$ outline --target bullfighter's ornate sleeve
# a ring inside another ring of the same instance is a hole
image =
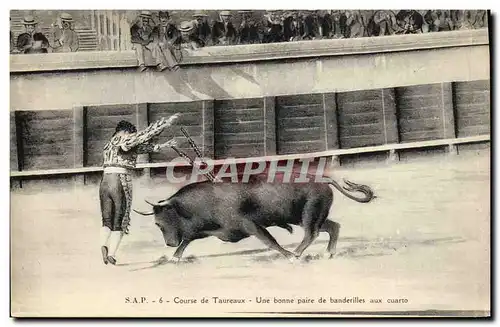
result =
[[[144,144],[139,144],[136,148],[137,154],[142,154],[155,152],[159,152],[160,147],[159,146],[159,145],[151,143],[142,143]]]
[[[137,146],[148,142],[153,137],[158,135],[162,132],[164,128],[170,125],[169,121],[164,119],[160,119],[162,120],[157,121],[149,126],[144,130],[136,134],[131,136],[124,139],[120,142],[120,146],[123,151],[128,151]]]

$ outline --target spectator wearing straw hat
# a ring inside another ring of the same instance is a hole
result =
[[[54,34],[54,43],[53,47],[56,52],[74,52],[78,50],[79,46],[78,34],[74,31],[73,24],[73,19],[71,15],[67,13],[62,13],[58,19],[58,20]]]
[[[139,16],[135,24],[133,24],[130,30],[131,32],[131,41],[136,52],[139,64],[139,70],[144,72],[147,68],[145,62],[145,56],[146,52],[149,52],[158,70],[163,71],[168,68],[165,61],[166,61],[160,48],[158,42],[154,42],[155,40],[153,29],[150,23],[152,18],[150,11],[142,11]]]
[[[17,43],[17,47],[20,52],[25,54],[48,53],[49,43],[47,38],[41,33],[36,31],[36,26],[38,23],[32,15],[24,17],[23,23],[26,31],[18,36]]]
[[[232,15],[230,11],[225,10],[220,12],[219,17],[220,21],[215,21],[212,28],[212,41],[214,45],[231,45],[236,43],[237,39],[237,33],[235,28],[232,22]]]
[[[208,46],[210,42],[210,38],[211,32],[210,26],[207,20],[207,15],[201,11],[197,10],[193,15],[195,28],[194,29],[194,34],[197,38],[202,46]]]
[[[241,10],[237,12],[241,15],[242,20],[239,29],[238,34],[239,44],[252,44],[261,43],[261,39],[263,34],[261,23],[260,25],[253,16],[253,11],[249,10]]]
[[[179,25],[180,35],[174,43],[175,47],[190,51],[192,50],[196,50],[202,47],[202,43],[198,38],[195,33],[195,25],[193,21],[184,21]]]

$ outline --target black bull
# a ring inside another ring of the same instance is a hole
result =
[[[154,211],[146,213],[135,210],[138,214],[155,216],[155,223],[161,231],[167,246],[178,247],[173,256],[179,260],[188,244],[194,240],[214,236],[225,242],[237,242],[250,236],[255,236],[270,248],[278,251],[289,259],[300,257],[306,248],[316,239],[320,232],[327,232],[330,237],[327,249],[331,256],[335,254],[340,225],[327,219],[328,214],[333,201],[333,192],[328,184],[333,186],[348,198],[365,204],[376,197],[368,186],[345,181],[346,186],[340,186],[334,179],[326,178],[327,182],[283,183],[268,183],[265,177],[253,175],[248,183],[212,182],[206,181],[189,184],[183,187],[168,199],[155,203],[150,203]],[[304,238],[293,253],[283,248],[265,228],[273,226],[281,227],[292,233],[293,229],[290,225],[298,225],[304,229]],[[351,194],[353,192],[360,192],[364,196],[358,197]]]

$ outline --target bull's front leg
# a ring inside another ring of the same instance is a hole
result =
[[[173,256],[174,259],[172,259],[173,262],[178,263],[180,260],[186,247],[190,244],[191,240],[187,240],[183,239],[181,242],[181,243],[176,250]]]
[[[287,250],[280,246],[272,235],[263,227],[251,221],[246,221],[243,223],[243,227],[246,233],[250,235],[254,235],[260,240],[267,246],[272,249],[278,251],[291,261],[297,257],[291,252]]]

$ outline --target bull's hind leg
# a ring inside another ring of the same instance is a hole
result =
[[[302,226],[304,229],[304,237],[302,241],[299,245],[294,252],[297,257],[300,257],[302,254],[319,235],[320,228],[327,217],[329,208],[330,206],[330,202],[319,199],[313,199],[315,200],[310,200],[305,204],[302,215]]]
[[[330,258],[334,256],[336,252],[336,245],[338,240],[340,227],[340,224],[327,219],[328,220],[325,220],[320,229],[321,232],[326,232],[328,233],[330,237],[329,242],[327,248],[327,250],[330,254]]]

